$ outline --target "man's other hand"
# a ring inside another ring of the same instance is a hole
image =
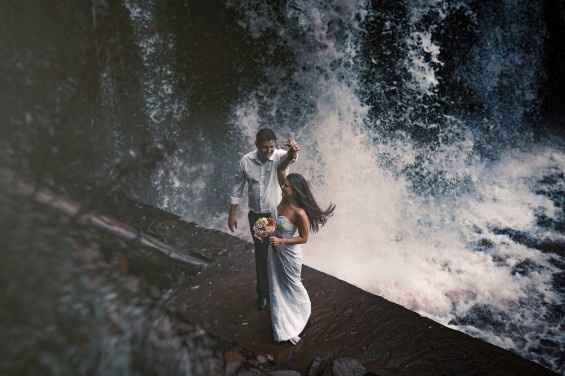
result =
[[[236,214],[230,211],[229,215],[228,216],[228,226],[231,232],[234,232],[237,227],[237,220],[235,215]]]

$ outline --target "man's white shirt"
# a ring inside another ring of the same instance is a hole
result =
[[[281,149],[275,149],[271,157],[264,162],[259,159],[257,150],[248,153],[241,158],[240,163],[240,168],[237,177],[237,181],[232,191],[230,202],[233,205],[239,205],[242,196],[246,186],[248,186],[248,202],[249,210],[258,213],[275,213],[277,205],[281,201],[282,195],[277,176],[277,168],[288,152]]]

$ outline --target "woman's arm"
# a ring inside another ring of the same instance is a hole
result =
[[[297,220],[297,224],[299,235],[291,238],[286,239],[288,238],[271,237],[271,244],[275,246],[284,245],[305,244],[308,240],[309,235],[310,223],[307,215],[304,210],[300,209],[296,214],[295,217]]]
[[[286,155],[277,166],[277,174],[279,185],[280,186],[282,187],[286,182],[287,169],[289,164],[290,164],[291,158],[289,158],[289,154],[287,153]]]

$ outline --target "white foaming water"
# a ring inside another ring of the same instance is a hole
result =
[[[245,137],[246,144],[242,146],[242,150],[250,150],[254,147],[256,134],[260,127],[259,123],[258,104],[255,97],[252,95],[246,103],[237,107],[234,112],[233,123]]]
[[[349,89],[341,87],[319,99],[318,115],[310,132],[318,147],[314,153],[306,149],[294,169],[310,177],[322,204],[332,201],[337,205],[336,215],[320,233],[314,237],[307,247],[306,258],[307,263],[403,305],[446,323],[475,304],[486,304],[504,309],[509,303],[517,301],[531,291],[538,291],[555,303],[555,297],[547,293],[551,288],[551,274],[533,275],[529,278],[515,278],[511,267],[529,257],[549,270],[553,270],[542,253],[508,241],[507,236],[491,234],[490,226],[502,224],[517,229],[531,231],[535,221],[534,212],[542,208],[549,217],[554,213],[553,202],[531,192],[526,180],[535,178],[527,174],[511,177],[501,171],[517,174],[511,167],[517,161],[512,158],[493,168],[470,168],[480,183],[478,192],[453,200],[430,200],[411,193],[404,178],[388,174],[377,167],[375,148],[358,126],[358,116],[363,113],[363,108]],[[468,245],[477,238],[487,238],[497,245],[496,255],[510,257],[504,265],[494,262],[492,254],[475,251]],[[547,157],[534,155],[535,172],[551,166]],[[323,169],[323,180],[316,180],[320,169]],[[523,168],[522,173],[531,173],[531,169]]]
[[[438,59],[440,51],[439,47],[432,42],[432,37],[430,32],[412,32],[407,39],[406,42],[409,51],[407,61],[408,69],[412,77],[410,87],[421,92],[423,94],[431,94],[433,89],[439,84],[438,80],[435,76],[435,71],[431,63],[442,64]],[[426,61],[422,54],[418,49],[420,49],[431,56],[430,62]]]
[[[318,113],[310,132],[317,146],[315,152],[305,149],[294,170],[305,174],[312,182],[321,206],[333,201],[337,206],[335,217],[304,247],[306,263],[440,322],[505,348],[513,349],[525,355],[543,339],[563,344],[563,338],[557,323],[547,323],[548,310],[546,305],[563,305],[562,298],[554,293],[552,285],[553,274],[560,271],[548,261],[556,255],[550,255],[514,242],[506,235],[498,235],[492,231],[493,227],[507,227],[533,234],[537,233],[536,214],[542,212],[549,217],[556,215],[553,202],[532,190],[536,181],[553,169],[565,171],[565,154],[549,148],[528,153],[517,153],[492,166],[466,166],[465,173],[473,175],[477,190],[453,199],[429,199],[411,193],[404,178],[388,174],[377,167],[375,149],[359,126],[357,116],[364,111],[350,90],[340,87],[320,99]],[[475,307],[486,307],[493,312],[505,312],[514,328],[497,331],[472,324],[457,324],[458,320],[472,314]],[[537,266],[526,274],[515,273],[515,268],[526,261]],[[490,242],[489,250],[477,251],[473,245],[482,240]],[[322,168],[323,179],[317,178]]]
[[[408,52],[404,63],[413,79],[408,83],[408,87],[418,92],[423,95],[432,95],[434,90],[439,83],[435,73],[435,66],[444,64],[439,60],[440,46],[433,42],[432,37],[433,29],[435,24],[428,25],[425,30],[419,30],[419,23],[422,19],[422,17],[432,11],[438,14],[437,18],[441,20],[445,18],[447,14],[446,8],[449,7],[444,0],[423,1],[421,0],[411,0],[409,10],[409,23],[411,31],[405,41]]]
[[[307,31],[306,41],[315,40],[325,47],[308,49],[298,41],[285,41],[294,48],[300,65],[317,64],[324,72],[317,78],[306,73],[295,75],[294,80],[309,84],[317,105],[314,116],[304,125],[306,130],[299,141],[305,148],[293,170],[302,173],[309,179],[322,207],[332,201],[337,204],[336,214],[328,223],[305,247],[306,263],[436,320],[505,348],[514,349],[525,356],[538,361],[543,358],[529,352],[544,338],[562,346],[565,342],[556,322],[548,322],[549,306],[563,304],[563,298],[553,291],[552,278],[559,270],[550,261],[558,256],[544,253],[515,242],[503,233],[493,231],[498,228],[509,228],[535,235],[542,231],[535,222],[539,212],[553,219],[557,211],[552,201],[534,191],[537,182],[552,171],[565,171],[565,153],[542,146],[528,152],[516,152],[495,163],[485,163],[473,157],[474,135],[458,128],[459,142],[443,145],[428,151],[417,149],[408,142],[376,144],[371,141],[380,138],[365,127],[367,109],[356,96],[357,77],[351,68],[330,69],[331,62],[352,60],[356,53],[355,31],[359,24],[347,23],[354,18],[355,11],[340,13],[339,17],[349,28],[344,31],[346,43],[338,43],[335,35],[327,26],[339,16],[327,10],[337,5],[350,9],[364,9],[363,3],[340,1],[325,7],[315,4],[301,4],[295,1],[287,16]],[[412,80],[407,87],[430,96],[438,82],[434,70],[439,64],[439,47],[431,39],[431,30],[414,29],[406,42],[408,49],[406,64]],[[379,156],[385,154],[396,163],[398,171],[413,164],[424,153],[427,161],[421,166],[429,171],[441,171],[454,186],[466,179],[470,188],[455,194],[440,197],[415,194],[405,176],[379,168]],[[500,319],[492,325],[472,321],[475,310],[486,310],[495,316],[503,314],[509,322],[500,324]],[[255,12],[249,19],[255,34],[274,26]],[[430,8],[427,2],[420,11],[411,12],[411,24],[415,24]],[[535,265],[526,272],[515,272],[524,263]],[[560,369],[553,359],[547,357],[545,364]],[[238,112],[256,114],[251,108]],[[249,126],[241,130],[249,137]],[[445,12],[439,12],[439,20],[445,17]],[[556,232],[546,236],[561,237]]]
[[[357,39],[367,8],[366,1],[289,1],[285,9],[285,23],[276,17],[268,3],[249,0],[232,3],[244,13],[241,23],[255,39],[272,32],[293,52],[296,69],[287,77],[280,67],[267,68],[272,79],[244,97],[233,111],[234,130],[242,136],[241,154],[251,149],[257,128],[275,119],[275,112],[300,109],[301,102],[287,99],[295,88],[303,89],[302,95],[316,103],[313,113],[302,116],[298,141],[304,149],[292,170],[303,174],[310,180],[320,204],[337,203],[336,215],[305,247],[306,263],[445,324],[503,347],[516,350],[524,356],[561,370],[554,360],[529,352],[544,338],[565,347],[565,340],[556,323],[547,321],[549,306],[563,304],[563,297],[553,292],[552,277],[559,270],[549,261],[557,257],[517,243],[498,229],[511,228],[539,238],[561,239],[561,234],[541,229],[537,224],[537,215],[555,218],[557,212],[552,201],[535,191],[537,182],[553,171],[565,172],[565,155],[562,151],[540,146],[528,151],[512,153],[495,163],[485,163],[474,156],[475,137],[460,120],[445,116],[449,136],[456,133],[458,141],[428,148],[417,146],[404,136],[385,143],[371,130],[366,107],[357,95],[358,80],[353,60],[358,52]],[[214,161],[187,160],[181,151],[163,167],[156,181],[166,181],[174,188],[162,191],[161,206],[206,226],[226,231],[226,213],[207,211],[208,203],[202,202],[203,192],[214,183]],[[433,41],[431,28],[419,29],[418,20],[439,4],[438,20],[446,16],[445,1],[424,2],[412,0],[405,66],[411,77],[406,86],[423,95],[433,96],[438,81],[434,70],[439,64],[440,47]],[[429,172],[438,172],[455,188],[446,195],[417,194],[409,177],[403,172],[417,165]],[[492,325],[473,318],[477,310],[486,310],[503,317]],[[238,236],[250,239],[244,210],[240,210]],[[280,135],[294,127],[284,122],[271,124]],[[383,156],[393,164],[394,171],[381,167]],[[267,115],[259,110],[269,106],[273,109]],[[526,271],[519,271],[522,264],[530,265]],[[464,181],[467,189],[458,190]]]
[[[175,42],[174,34],[155,30],[160,30],[156,15],[158,6],[151,1],[128,0],[124,2],[133,25],[137,44],[140,50],[144,67],[143,74],[143,85],[145,110],[148,116],[148,121],[153,137],[157,140],[176,134],[177,130],[177,124],[186,113],[186,93],[179,93],[175,86],[178,79],[174,66],[176,40]]]
[[[162,193],[159,205],[163,209],[175,212],[180,208],[183,208],[182,215],[187,218],[197,218],[201,216],[206,204],[204,201],[205,196],[204,192],[208,189],[207,183],[214,172],[214,165],[200,162],[196,163],[191,163],[190,157],[186,154],[184,150],[180,150],[155,172],[155,181],[167,181],[170,185],[166,187],[167,191]],[[172,192],[174,194],[166,194]]]

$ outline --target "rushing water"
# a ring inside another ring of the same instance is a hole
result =
[[[255,77],[238,91],[230,91],[226,114],[213,119],[192,117],[191,132],[180,132],[183,117],[203,104],[179,101],[189,93],[175,89],[175,69],[168,58],[179,42],[164,32],[152,33],[157,20],[154,2],[127,1],[147,74],[143,77],[146,105],[156,139],[175,137],[179,148],[153,175],[153,189],[145,194],[159,206],[211,227],[225,230],[227,197],[239,156],[253,148],[254,134],[260,126],[272,126],[282,138],[294,134],[304,150],[293,169],[309,177],[322,204],[332,201],[337,205],[336,217],[306,247],[306,263],[438,321],[507,349],[563,373],[564,334],[564,230],[565,154],[562,141],[535,137],[535,116],[542,73],[543,12],[541,6],[524,1],[504,1],[490,8],[470,1],[411,0],[387,9],[362,0],[290,1],[277,5],[251,0],[228,2],[224,11],[234,15],[238,30],[250,43],[260,45],[264,56],[254,55]],[[240,212],[238,236],[248,237],[244,212]],[[235,52],[234,58],[243,59],[244,51]]]

